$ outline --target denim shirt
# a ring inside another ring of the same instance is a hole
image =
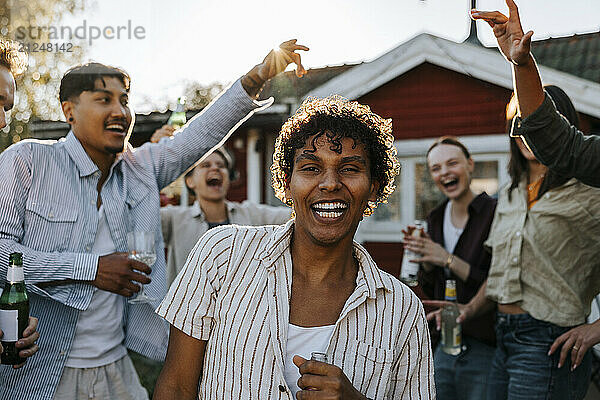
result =
[[[79,312],[89,306],[95,288],[91,283],[97,274],[98,256],[90,253],[97,230],[97,185],[101,172],[89,157],[74,133],[70,132],[67,137],[58,141],[26,140],[13,145],[0,155],[0,208],[0,283],[4,284],[9,252],[23,252],[25,281],[30,298],[30,314],[39,318],[40,351],[18,371],[4,365],[0,369],[0,398],[51,399],[58,383],[74,336]],[[152,281],[145,289],[149,296],[158,299],[152,304],[129,305],[124,297],[125,308],[123,324],[126,347],[156,359],[164,358],[168,340],[168,327],[152,312],[166,293],[164,248],[159,213],[159,190],[169,184],[211,149],[223,142],[228,135],[258,108],[272,101],[256,102],[247,95],[238,80],[224,93],[171,138],[157,143],[147,143],[135,150],[128,145],[112,166],[100,193],[116,251],[127,252],[126,233],[132,230],[155,231],[156,260],[151,275]],[[64,284],[40,288],[37,284],[66,280]]]

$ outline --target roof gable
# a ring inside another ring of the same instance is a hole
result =
[[[306,96],[326,97],[335,93],[350,99],[356,99],[370,92],[419,65],[426,62],[512,90],[513,85],[511,68],[497,49],[486,48],[467,42],[457,43],[428,34],[422,34],[400,45],[371,62],[360,64],[326,82],[322,85],[308,92]],[[540,72],[545,83],[550,83],[560,86],[569,94],[578,111],[600,118],[600,84],[549,68],[540,65]]]

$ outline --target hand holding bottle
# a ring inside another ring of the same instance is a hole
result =
[[[426,314],[426,318],[429,322],[435,319],[436,323],[436,329],[439,331],[441,327],[442,320],[441,311],[443,307],[453,304],[452,302],[440,300],[423,300],[423,305],[426,306],[435,308],[437,309]],[[456,320],[457,322],[461,324],[468,320],[472,318],[474,314],[470,304],[465,304],[455,303],[459,311],[459,315]]]
[[[307,360],[297,354],[293,358],[294,363],[298,368],[301,376],[298,382],[298,387],[302,390],[296,395],[301,398],[309,392],[310,396],[305,398],[331,398],[354,399],[367,399],[352,384],[341,368],[335,365],[312,360]]]
[[[409,235],[408,232],[403,230],[404,236],[403,240],[405,248],[422,256],[409,261],[419,263],[427,263],[441,267],[445,266],[449,256],[449,253],[439,244],[433,241],[429,236],[426,231],[423,231],[420,236]]]
[[[39,346],[35,342],[39,339],[40,335],[37,331],[38,319],[35,317],[29,317],[29,321],[27,327],[23,333],[23,338],[17,341],[15,346],[19,349],[22,349],[19,352],[19,357],[24,358],[24,359],[32,356],[39,350]],[[22,367],[26,363],[22,363],[17,365],[12,366],[16,369]],[[0,343],[0,354],[3,350],[2,346]],[[0,339],[3,335],[3,333],[0,329]]]

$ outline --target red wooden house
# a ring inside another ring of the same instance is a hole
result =
[[[507,181],[508,139],[505,133],[505,107],[512,90],[511,68],[495,48],[484,48],[477,39],[473,28],[470,38],[460,44],[427,34],[418,35],[371,62],[312,69],[300,80],[292,72],[279,75],[263,89],[263,97],[275,96],[275,104],[246,121],[226,143],[235,154],[240,177],[232,186],[229,198],[235,200],[249,200],[280,205],[270,186],[270,167],[275,139],[282,124],[307,96],[324,96],[336,94],[370,105],[375,112],[393,120],[393,129],[402,170],[396,189],[388,204],[380,206],[374,215],[361,223],[357,236],[368,248],[380,267],[398,275],[402,253],[401,228],[418,218],[422,218],[442,199],[429,178],[423,156],[434,139],[442,135],[458,135],[471,151],[477,166],[473,183],[477,189],[493,194]],[[540,69],[544,82],[558,85],[568,93],[580,114],[584,131],[600,133],[600,32],[561,38],[552,38],[534,43],[534,54],[541,65]],[[132,144],[138,145],[149,139],[152,132],[166,121],[167,114],[137,115]],[[65,123],[37,122],[31,126],[37,137],[60,137],[66,133]]]

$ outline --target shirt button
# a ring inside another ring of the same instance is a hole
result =
[[[522,236],[521,235],[521,232],[519,231],[517,231],[515,235],[518,237]]]
[[[65,354],[66,354],[64,350],[61,350],[59,353],[60,356],[65,356]]]
[[[286,392],[286,390],[285,386],[280,384],[278,387],[280,392]]]
[[[95,203],[96,205],[96,201],[92,199],[90,200],[90,204],[94,205]]]
[[[518,258],[516,257],[515,256],[512,260],[512,261],[515,265],[518,261]]]
[[[522,122],[521,121],[517,121],[517,128],[521,128],[522,124]]]
[[[91,246],[89,245],[88,245],[85,247],[86,251],[90,251],[91,250]]]
[[[550,193],[546,193],[545,196],[546,199],[549,199],[550,197]]]
[[[54,214],[53,213],[49,213],[48,216],[48,218],[52,219],[53,217],[54,219]]]

